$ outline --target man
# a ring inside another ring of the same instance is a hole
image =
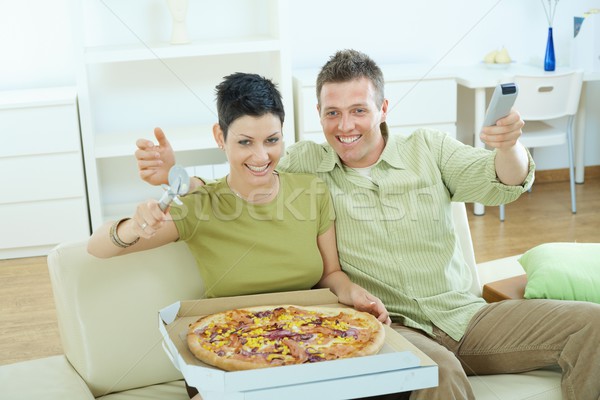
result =
[[[290,147],[278,169],[290,172],[311,172],[323,179],[330,188],[337,217],[338,248],[341,265],[351,279],[381,299],[392,317],[393,327],[435,361],[439,367],[439,387],[412,392],[411,399],[474,399],[467,375],[520,372],[559,364],[563,371],[562,392],[566,399],[599,399],[600,381],[596,378],[600,360],[595,354],[600,338],[600,304],[547,300],[519,300],[488,304],[469,292],[471,278],[454,232],[450,205],[451,201],[478,202],[492,206],[512,201],[529,188],[533,180],[534,163],[518,140],[524,122],[514,110],[494,126],[482,128],[481,139],[495,151],[466,146],[438,131],[421,129],[406,137],[389,135],[385,124],[389,101],[384,97],[382,72],[372,59],[356,50],[344,50],[336,53],[323,67],[317,79],[317,107],[328,144],[301,142]],[[160,129],[157,133],[158,147],[145,140],[139,140],[136,153],[141,177],[152,184],[163,183],[174,160],[173,152]]]

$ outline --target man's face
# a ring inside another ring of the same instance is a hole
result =
[[[388,103],[385,99],[381,107],[377,107],[375,100],[376,94],[373,85],[369,79],[362,78],[355,80],[339,83],[327,83],[323,85],[320,95],[320,103],[317,107],[319,112],[324,134],[328,142],[336,152],[345,165],[354,168],[364,168],[372,165],[377,161],[386,145],[381,133],[380,124],[385,121]]]

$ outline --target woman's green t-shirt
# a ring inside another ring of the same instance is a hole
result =
[[[275,199],[265,204],[255,204],[244,201],[233,193],[224,178],[203,186],[182,198],[183,205],[171,207],[171,215],[178,230],[180,239],[185,241],[195,257],[205,284],[205,297],[219,297],[272,292],[311,289],[320,279],[323,271],[322,259],[317,244],[317,237],[329,229],[335,217],[329,192],[324,182],[313,175],[280,173],[280,190]]]

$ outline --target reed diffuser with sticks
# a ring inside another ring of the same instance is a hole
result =
[[[541,0],[541,2],[545,12],[548,24],[548,33],[546,49],[544,60],[544,71],[554,71],[556,67],[556,61],[554,49],[553,38],[553,22],[557,6],[558,0]]]

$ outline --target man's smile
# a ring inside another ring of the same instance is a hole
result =
[[[337,136],[338,141],[345,144],[350,144],[355,142],[363,136],[361,135],[355,135],[351,136]]]

